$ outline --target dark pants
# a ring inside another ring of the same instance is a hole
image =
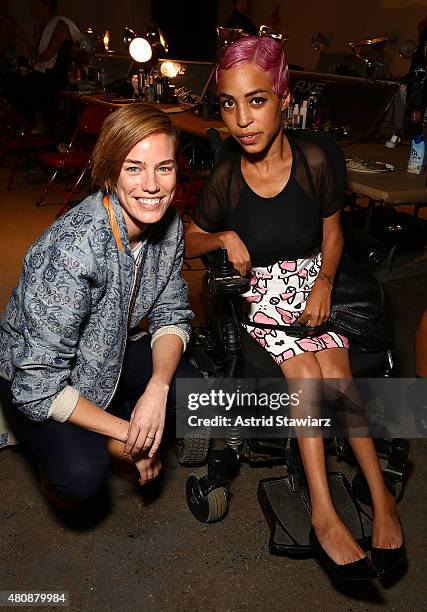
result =
[[[42,472],[53,487],[63,495],[77,499],[87,499],[96,494],[110,474],[110,459],[104,436],[82,428],[67,422],[62,423],[49,419],[43,422],[34,422],[16,412],[16,407],[12,407],[12,398],[9,383],[0,378],[0,396],[7,412],[18,418],[18,424],[36,459]],[[119,386],[111,412],[122,418],[129,420],[134,404],[143,393],[152,375],[152,356],[149,336],[145,336],[136,342],[129,342],[126,352]],[[168,410],[175,410],[175,378],[201,378],[201,373],[183,357],[180,362],[170,388],[168,403]]]

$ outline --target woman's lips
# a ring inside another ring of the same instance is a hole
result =
[[[260,136],[260,133],[252,133],[250,134],[246,134],[238,137],[239,142],[246,145],[255,144],[258,140]]]
[[[151,198],[135,197],[139,204],[143,206],[145,209],[150,210],[154,210],[158,208],[162,200],[162,198]]]

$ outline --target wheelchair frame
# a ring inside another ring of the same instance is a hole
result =
[[[212,522],[222,519],[227,512],[230,483],[241,463],[245,462],[254,467],[280,465],[287,466],[287,476],[259,481],[258,498],[270,527],[270,553],[292,556],[311,556],[311,546],[287,539],[283,544],[277,536],[278,522],[266,491],[273,481],[279,481],[282,488],[285,480],[290,492],[301,496],[309,516],[310,506],[308,487],[296,439],[268,440],[241,438],[236,430],[230,429],[227,433],[224,447],[210,449],[209,431],[197,429],[178,443],[178,460],[182,465],[191,466],[207,463],[207,467],[194,469],[187,478],[186,492],[188,506],[195,517],[202,522]],[[237,312],[236,299],[249,288],[249,281],[239,276],[229,263],[225,251],[204,257],[207,270],[203,278],[201,302],[206,314],[206,324],[193,329],[193,337],[189,350],[190,359],[200,368],[206,377],[231,378],[239,375],[239,364],[242,354],[242,334]],[[402,494],[404,477],[409,450],[409,441],[398,439],[388,441],[377,438],[375,442],[378,455],[387,461],[383,471],[387,484],[399,500]],[[360,521],[361,529],[360,543],[364,546],[368,542],[371,518],[360,504],[370,506],[370,496],[367,484],[361,472],[355,475],[350,486],[344,475],[339,472],[330,474],[348,494]],[[342,438],[326,441],[325,450],[328,455],[334,455],[338,461],[355,462],[349,443]],[[381,371],[383,377],[392,376],[393,364],[391,350],[382,353],[382,366],[377,366],[376,375]]]

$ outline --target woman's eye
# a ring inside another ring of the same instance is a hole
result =
[[[229,99],[224,99],[221,104],[222,108],[227,109],[228,109],[232,108],[234,104],[233,100]]]
[[[126,168],[126,172],[133,174],[139,172],[139,167],[137,166],[131,166],[133,167],[128,167]]]
[[[173,171],[174,170],[174,166],[163,166],[158,168],[158,171],[162,173],[169,173]]]
[[[266,98],[257,96],[251,99],[251,103],[256,106],[259,106],[266,102]]]

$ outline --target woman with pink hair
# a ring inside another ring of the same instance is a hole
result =
[[[226,49],[219,61],[216,74],[222,117],[234,140],[240,145],[239,152],[216,166],[208,180],[186,232],[186,257],[196,257],[220,248],[225,248],[234,267],[243,275],[250,274],[254,281],[245,297],[247,332],[270,353],[291,386],[293,380],[313,381],[312,387],[319,390],[316,380],[337,379],[345,389],[352,377],[346,338],[333,332],[322,333],[308,341],[289,336],[280,328],[295,321],[314,327],[329,319],[334,278],[342,255],[343,239],[340,218],[342,195],[330,163],[323,149],[307,136],[289,135],[284,132],[282,114],[290,102],[288,67],[281,45],[267,37],[242,37]],[[305,437],[297,433],[301,455],[310,491],[312,508],[311,543],[331,572],[343,579],[366,579],[374,575],[372,565],[339,516],[333,504],[328,485],[322,437]],[[372,439],[364,437],[351,437],[349,441],[370,488],[374,512],[372,546],[372,560],[378,574],[385,574],[403,559],[403,536],[393,497],[386,488]],[[260,321],[267,318],[281,327],[262,334],[253,333]],[[262,292],[258,291],[260,277],[264,279]],[[320,402],[320,391],[316,391],[315,404]]]

